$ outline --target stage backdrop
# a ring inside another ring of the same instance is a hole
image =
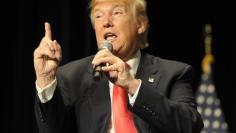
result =
[[[38,45],[41,39],[44,35],[44,21],[50,22],[52,26],[53,38],[57,40],[61,45],[63,52],[63,58],[62,65],[70,61],[82,58],[92,54],[95,54],[97,50],[94,32],[89,19],[88,0],[68,1],[70,0],[21,0],[14,3],[9,2],[6,9],[1,13],[5,14],[2,20],[7,25],[1,25],[5,30],[1,32],[6,34],[8,38],[3,38],[7,42],[1,43],[8,48],[2,48],[2,51],[9,53],[2,56],[7,65],[3,64],[6,68],[3,71],[7,70],[7,87],[2,87],[2,93],[1,97],[3,104],[2,106],[3,110],[4,126],[1,130],[8,133],[12,132],[37,133],[37,129],[35,121],[33,106],[35,94],[35,78],[33,64],[33,51]],[[236,72],[235,47],[235,22],[233,25],[233,8],[222,1],[221,3],[204,2],[190,3],[162,3],[162,1],[152,0],[148,0],[148,14],[150,21],[149,35],[148,39],[150,44],[146,51],[154,55],[169,59],[185,62],[192,65],[195,69],[194,89],[196,90],[200,81],[201,69],[201,61],[204,56],[203,28],[206,23],[212,24],[213,40],[212,49],[215,56],[214,75],[214,81],[217,93],[220,99],[223,110],[225,114],[225,120],[228,122],[231,133],[236,132],[235,117],[235,100],[236,80],[235,76]]]

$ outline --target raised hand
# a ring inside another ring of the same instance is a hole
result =
[[[54,80],[55,78],[56,71],[60,63],[62,55],[61,47],[60,46],[57,42],[56,40],[52,40],[52,36],[51,27],[49,23],[47,22],[45,22],[45,35],[42,39],[38,47],[35,49],[34,54],[34,65],[37,81],[38,86],[41,88],[45,87],[46,86]]]

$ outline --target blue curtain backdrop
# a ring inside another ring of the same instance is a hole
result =
[[[38,45],[44,34],[44,22],[49,21],[52,26],[53,37],[61,44],[63,52],[63,60],[61,64],[93,54],[97,51],[95,38],[91,24],[89,19],[88,0],[68,1],[70,0],[19,0],[14,2],[10,1],[6,2],[5,8],[1,8],[1,19],[3,23],[0,31],[5,35],[2,39],[1,43],[3,47],[1,49],[2,57],[2,72],[3,78],[8,81],[2,82],[1,89],[2,113],[4,125],[0,132],[12,133],[11,132],[37,133],[37,129],[35,121],[33,106],[35,94],[35,78],[33,64],[33,51]],[[219,3],[207,1],[192,3],[163,3],[163,1],[153,0],[148,0],[148,15],[150,19],[150,25],[148,41],[151,45],[145,50],[150,53],[161,57],[185,62],[192,65],[195,69],[194,87],[196,91],[200,81],[201,71],[201,60],[204,55],[203,28],[206,23],[212,24],[213,42],[213,54],[215,55],[216,63],[214,75],[214,81],[226,120],[229,125],[229,131],[232,133],[236,132],[235,109],[236,93],[235,95],[236,85],[235,76],[236,72],[235,47],[235,24],[232,18],[236,16],[230,4],[223,1]],[[8,77],[5,78],[5,72]]]

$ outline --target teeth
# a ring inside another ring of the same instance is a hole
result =
[[[115,36],[109,36],[111,37],[107,37],[106,40],[111,41],[113,41],[115,38]]]
[[[116,37],[116,35],[112,33],[106,33],[104,37],[105,40],[110,40],[111,41],[115,39]]]

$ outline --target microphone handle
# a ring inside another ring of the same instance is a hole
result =
[[[101,66],[99,65],[97,66],[95,66],[93,74],[93,77],[96,79],[100,78],[102,74],[101,75],[100,69],[101,71]]]

